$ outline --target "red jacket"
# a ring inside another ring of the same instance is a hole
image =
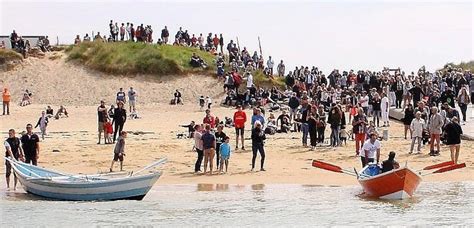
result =
[[[233,119],[235,127],[236,128],[244,128],[245,124],[245,123],[247,120],[246,113],[243,111],[238,111],[234,113],[234,117]]]
[[[206,124],[208,124],[212,127],[210,128],[215,128],[215,116],[214,118],[211,114],[209,117],[207,116],[203,119],[203,123]]]

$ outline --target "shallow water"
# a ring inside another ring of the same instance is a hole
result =
[[[389,201],[368,199],[360,196],[361,190],[359,186],[333,187],[302,185],[222,185],[205,184],[191,185],[156,185],[143,201],[77,202],[53,201],[23,193],[0,192],[0,227],[103,227],[214,226],[263,226],[267,227],[284,226],[382,226],[398,225],[407,226],[474,226],[474,182],[454,182],[452,183],[422,183],[414,198],[401,201]]]

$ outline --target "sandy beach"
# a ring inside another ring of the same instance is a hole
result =
[[[13,71],[0,73],[2,86],[8,86],[12,92],[12,98],[20,100],[23,89],[29,89],[34,93],[32,105],[24,107],[12,103],[10,116],[0,116],[2,138],[6,138],[8,129],[13,128],[20,132],[24,130],[27,123],[36,124],[42,110],[49,104],[56,110],[61,105],[65,105],[70,114],[70,118],[51,119],[47,129],[49,133],[41,145],[39,165],[68,173],[88,173],[107,172],[113,155],[113,145],[97,145],[97,119],[96,108],[101,98],[111,104],[119,87],[127,88],[133,86],[138,92],[137,107],[142,119],[128,120],[124,129],[130,133],[126,143],[126,155],[124,165],[126,171],[136,170],[162,157],[168,157],[168,163],[162,167],[164,174],[157,184],[221,183],[226,184],[259,184],[282,183],[324,185],[353,185],[357,183],[354,177],[320,170],[311,166],[312,159],[321,159],[348,168],[355,167],[360,170],[360,159],[354,156],[354,142],[349,140],[346,146],[335,149],[327,146],[317,147],[315,152],[301,146],[301,133],[277,134],[269,136],[266,145],[266,172],[250,172],[251,157],[250,122],[246,127],[246,150],[232,151],[228,173],[223,175],[194,175],[193,168],[197,153],[193,151],[193,139],[177,139],[176,134],[187,132],[180,124],[187,124],[192,120],[201,123],[205,112],[200,112],[196,98],[201,95],[211,95],[216,103],[222,99],[222,84],[210,76],[192,75],[178,78],[166,77],[158,80],[145,76],[126,78],[118,76],[109,76],[88,70],[60,59],[56,60],[29,58],[24,64]],[[424,146],[420,155],[408,155],[410,140],[403,140],[403,125],[393,122],[389,130],[389,141],[382,141],[382,159],[386,159],[388,152],[392,150],[397,152],[397,160],[403,165],[407,162],[410,167],[417,169],[440,162],[450,160],[449,149],[443,145],[440,156],[432,157],[428,155],[428,145]],[[425,180],[430,182],[447,181],[474,181],[474,142],[464,141],[462,145],[460,161],[466,162],[467,168],[443,174],[426,176]],[[186,104],[181,106],[171,106],[167,104],[175,88],[182,90]],[[212,112],[221,119],[233,116],[234,109],[214,105]],[[231,136],[231,148],[234,148],[235,133],[233,128],[227,128],[223,131]],[[4,162],[1,162],[0,169],[4,174]],[[247,116],[251,116],[251,111],[247,109]]]

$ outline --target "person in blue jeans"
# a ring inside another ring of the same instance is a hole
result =
[[[251,171],[253,171],[255,167],[255,163],[257,155],[257,152],[259,152],[261,157],[261,166],[260,171],[265,171],[264,166],[265,156],[264,145],[264,141],[266,138],[262,125],[259,121],[256,121],[253,129],[252,130],[251,136],[252,142],[252,150],[253,154],[252,161],[252,167]]]
[[[307,143],[309,131],[308,118],[309,115],[311,111],[311,106],[307,104],[303,104],[300,113],[301,111],[301,130],[303,135],[302,138],[302,143],[304,147],[307,147]]]

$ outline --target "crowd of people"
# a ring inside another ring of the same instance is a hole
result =
[[[11,49],[17,51],[17,52],[22,54],[24,58],[26,58],[32,47],[29,40],[25,39],[21,36],[17,34],[15,30],[14,29],[10,35],[10,39]],[[51,45],[48,36],[43,36],[45,37],[39,37],[37,41],[36,45],[42,52],[46,52],[51,51]]]
[[[435,156],[440,154],[441,143],[448,145],[453,162],[457,163],[460,149],[462,127],[467,121],[467,106],[474,103],[471,98],[474,94],[474,82],[471,71],[453,68],[448,65],[444,69],[431,73],[421,67],[417,73],[406,74],[399,69],[384,69],[380,71],[343,71],[341,75],[336,68],[327,76],[316,68],[299,67],[285,76],[286,89],[282,91],[275,87],[267,89],[257,87],[253,82],[252,71],[244,71],[244,77],[240,76],[239,69],[235,68],[224,77],[224,91],[228,93],[222,104],[242,108],[252,107],[254,111],[251,124],[255,129],[254,118],[258,118],[263,134],[270,134],[296,132],[302,132],[302,146],[314,151],[318,144],[334,147],[345,146],[348,139],[355,140],[355,155],[360,156],[363,167],[371,162],[379,162],[380,140],[388,138],[389,116],[390,109],[394,109],[405,114],[401,120],[405,126],[405,140],[410,131],[411,148],[408,154],[421,153],[422,144],[430,143],[428,155]],[[203,123],[208,124],[211,130],[220,123],[231,126],[236,123],[236,119],[221,121],[216,117],[209,117],[210,106]],[[252,170],[254,167],[255,157],[259,151],[262,156],[262,169],[265,156],[263,148],[256,145],[253,149]],[[240,128],[236,128],[236,146],[239,142],[239,136],[243,138]],[[195,170],[199,172],[199,159],[199,155]],[[329,137],[325,136],[326,128],[330,133]],[[200,147],[196,137],[195,148]],[[204,98],[199,107],[204,108]],[[265,108],[269,111],[269,115],[265,116]],[[245,84],[246,88],[239,88],[241,84]],[[279,117],[274,116],[279,112]]]

